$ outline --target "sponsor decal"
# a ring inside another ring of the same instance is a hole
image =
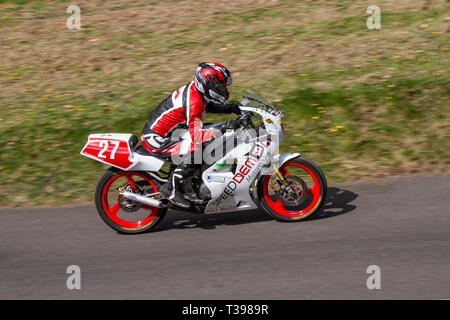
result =
[[[225,183],[225,177],[208,176],[207,179],[208,182],[214,182],[221,183]]]
[[[261,167],[264,163],[264,161],[260,161],[263,155],[264,147],[260,145],[256,145],[252,152],[230,181],[225,188],[219,197],[212,202],[211,205],[218,206],[222,204],[228,198],[233,195],[233,192],[242,181],[243,181],[245,177],[247,181],[255,177]],[[249,175],[253,168],[253,172]]]
[[[278,116],[279,113],[280,112],[273,108],[268,108],[267,111],[268,112],[273,115],[276,116]]]
[[[209,203],[207,207],[205,210],[205,214],[209,214],[225,212],[230,212],[236,211],[236,204],[234,199],[232,198],[228,198],[218,205],[214,205],[214,203],[210,204]]]

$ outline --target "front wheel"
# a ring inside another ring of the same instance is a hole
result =
[[[147,231],[155,227],[163,218],[167,209],[163,208],[158,208],[139,203],[123,198],[120,194],[119,190],[124,188],[128,191],[141,194],[145,193],[149,194],[158,192],[160,186],[158,182],[144,172],[131,172],[123,171],[113,168],[109,168],[98,181],[95,196],[95,202],[99,215],[108,226],[122,233],[135,234]]]
[[[294,193],[287,193],[283,187],[279,183],[276,175],[267,175],[263,176],[258,184],[258,197],[262,208],[270,215],[276,219],[282,221],[296,221],[305,219],[312,216],[319,211],[326,199],[327,193],[327,183],[324,175],[320,168],[312,161],[304,157],[298,157],[285,162],[279,169],[290,185]]]

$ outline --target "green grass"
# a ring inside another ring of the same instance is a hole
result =
[[[82,7],[82,31],[66,30],[65,25],[67,2],[55,1],[0,1],[0,28],[0,178],[2,182],[0,205],[53,204],[92,200],[96,181],[106,167],[79,154],[90,133],[118,132],[139,134],[151,110],[174,89],[191,81],[198,60],[217,60],[229,66],[234,76],[232,100],[236,102],[242,89],[252,87],[274,102],[286,115],[286,136],[280,151],[301,153],[319,163],[330,182],[414,172],[448,172],[450,155],[448,34],[445,21],[449,6],[437,4],[427,10],[399,9],[386,5],[382,7],[382,30],[366,30],[364,12],[351,1],[324,1],[308,2],[282,1],[277,5],[261,5],[254,8],[243,8],[233,4],[206,17],[196,10],[170,26],[163,24],[168,10],[164,2],[158,1],[139,5],[126,0],[119,6],[94,0],[88,8]],[[222,120],[224,115],[205,115],[204,122]],[[191,1],[180,1],[181,12],[190,11]],[[306,21],[308,11],[314,19]],[[321,15],[313,15],[318,9]]]
[[[432,78],[404,79],[399,77],[371,86],[359,84],[350,88],[338,87],[331,91],[323,91],[307,88],[294,91],[280,103],[286,110],[290,134],[286,137],[284,150],[288,151],[290,146],[303,152],[314,159],[320,159],[320,162],[328,176],[339,180],[358,177],[380,175],[397,171],[406,170],[410,164],[412,170],[421,171],[421,166],[432,169],[433,165],[449,166],[449,136],[448,109],[444,105],[435,103],[445,94],[448,102],[448,88],[445,78]],[[358,164],[350,170],[346,170],[346,160]],[[366,173],[368,167],[377,168],[383,172]],[[415,101],[417,97],[424,98],[420,103]],[[394,83],[396,87],[388,87]],[[392,96],[391,100],[385,99]]]
[[[32,0],[0,0],[0,3],[11,3],[21,5],[19,4],[24,4],[34,1]]]

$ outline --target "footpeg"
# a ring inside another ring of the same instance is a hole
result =
[[[200,199],[196,197],[191,197],[190,195],[186,194],[184,194],[184,198],[192,203],[196,205],[201,205],[205,203],[205,201]]]

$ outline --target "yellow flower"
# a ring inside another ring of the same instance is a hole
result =
[[[345,127],[342,125],[338,125],[334,127],[337,129],[340,129]]]
[[[324,107],[317,107],[317,109],[324,109]]]
[[[55,111],[57,109],[51,108],[49,109],[47,110],[49,111]]]
[[[336,132],[339,130],[337,129],[329,129],[330,132]]]
[[[392,84],[391,85],[387,85],[387,87],[392,88],[396,86]]]
[[[392,100],[393,98],[394,97],[388,96],[384,98],[387,100]]]
[[[324,110],[320,110],[322,111],[319,111],[319,113],[326,113],[328,111]]]
[[[319,119],[321,117],[317,116],[313,116],[315,117],[312,117],[312,119]]]
[[[297,133],[293,135],[295,136],[299,137],[297,136],[302,136],[302,134],[301,133]]]
[[[320,104],[311,104],[311,106],[318,106]]]
[[[345,70],[341,69],[335,69],[336,72],[342,72]]]
[[[309,76],[309,74],[300,74],[300,76],[304,77],[305,76]]]
[[[84,111],[86,109],[82,108],[79,108],[75,110],[79,111]]]

